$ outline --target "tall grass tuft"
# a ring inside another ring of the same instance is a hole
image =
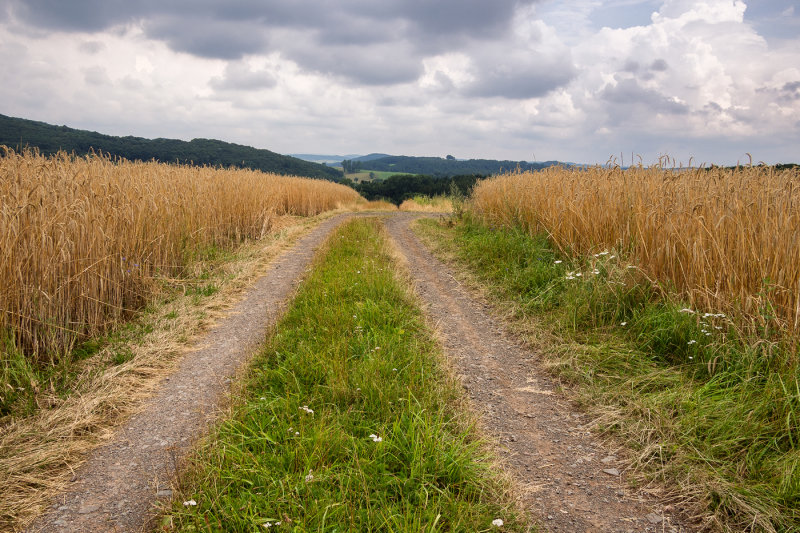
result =
[[[155,277],[175,275],[199,250],[222,246],[248,238],[258,238],[269,232],[276,215],[313,215],[359,199],[357,193],[344,186],[325,181],[273,175],[252,171],[116,160],[100,155],[77,157],[62,153],[47,158],[29,150],[20,154],[2,146],[5,155],[0,156],[0,337],[38,364],[54,363],[70,351],[76,339],[99,333],[137,307],[148,297]]]
[[[531,235],[546,232],[561,251],[585,255],[610,248],[620,251],[649,277],[672,285],[696,307],[739,315],[753,332],[761,336],[779,332],[797,333],[800,325],[800,172],[797,168],[782,170],[764,166],[752,167],[670,170],[659,167],[623,169],[616,167],[573,168],[553,167],[537,172],[516,172],[480,182],[474,189],[472,212],[486,224],[524,227]]]

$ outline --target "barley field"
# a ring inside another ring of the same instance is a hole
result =
[[[70,350],[76,339],[101,332],[147,300],[155,278],[177,275],[192,257],[210,247],[223,247],[247,238],[260,238],[269,232],[276,217],[284,215],[310,216],[360,199],[356,191],[328,181],[273,175],[248,170],[230,170],[144,162],[117,161],[101,156],[76,157],[63,153],[47,158],[29,150],[21,154],[0,146],[0,246],[0,343],[10,344],[41,363],[52,362]]]
[[[667,170],[660,168],[574,168],[552,167],[539,172],[515,172],[478,183],[471,201],[472,214],[490,225],[522,225],[529,233],[547,232],[558,247],[571,253],[590,254],[614,249],[652,279],[673,286],[700,310],[737,313],[753,328],[775,328],[797,334],[800,322],[800,173],[797,169],[777,170],[769,166],[726,168]]]

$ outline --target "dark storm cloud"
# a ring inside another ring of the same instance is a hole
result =
[[[536,67],[523,65],[519,68],[499,68],[481,72],[479,78],[467,88],[466,93],[470,96],[490,97],[497,96],[512,99],[525,99],[543,96],[552,90],[569,82],[574,76],[574,70],[571,63],[556,65],[541,65]]]
[[[195,56],[218,59],[238,59],[247,54],[255,54],[264,50],[267,44],[268,37],[265,27],[251,22],[238,22],[223,20],[212,21],[205,18],[163,16],[155,19],[145,21],[144,26],[145,32],[151,37],[163,41],[174,51],[188,53]]]
[[[1,4],[12,13],[18,19],[30,25],[45,29],[67,31],[98,31],[129,20],[141,15],[141,6],[133,2],[122,0],[75,0],[71,1],[47,0],[0,0]]]
[[[689,111],[686,105],[669,98],[654,90],[643,87],[634,79],[624,79],[618,81],[616,85],[612,86],[606,86],[600,93],[601,99],[611,104],[621,107],[627,107],[635,105],[642,105],[650,110],[661,113],[672,114],[685,114]]]
[[[140,24],[147,36],[163,41],[173,50],[207,58],[235,60],[247,55],[277,52],[309,70],[346,78],[355,83],[390,84],[414,81],[422,73],[422,61],[425,56],[459,49],[470,43],[503,39],[509,31],[514,12],[521,6],[534,3],[539,0],[382,0],[293,0],[238,0],[222,2],[215,0],[73,0],[0,0],[0,6],[7,8],[16,19],[28,25],[51,30],[92,32],[130,23]],[[522,74],[506,75],[492,73],[472,90],[478,94],[499,93],[513,98],[543,93],[554,83],[569,77],[547,73],[540,79],[528,74],[526,65]]]

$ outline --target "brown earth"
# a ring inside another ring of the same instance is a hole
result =
[[[266,275],[258,279],[240,302],[212,328],[196,347],[185,356],[174,373],[164,379],[150,400],[105,444],[96,449],[82,468],[77,471],[70,489],[27,529],[32,532],[92,532],[103,531],[132,532],[152,529],[158,501],[170,501],[172,494],[171,483],[182,458],[188,453],[194,441],[203,434],[225,405],[233,378],[264,339],[269,327],[274,324],[309,266],[316,250],[330,232],[348,216],[338,215],[325,221],[276,259]]]
[[[519,497],[526,508],[531,510],[545,531],[578,532],[666,532],[690,531],[688,527],[663,512],[663,505],[626,485],[624,468],[616,456],[617,452],[604,446],[590,430],[591,422],[569,402],[546,372],[537,354],[525,348],[505,331],[501,320],[492,316],[490,308],[469,292],[455,279],[453,270],[431,255],[409,228],[411,217],[396,216],[387,220],[386,224],[398,250],[403,254],[428,318],[437,331],[445,352],[480,418],[483,431],[497,440],[501,459],[507,466],[512,479],[520,489]]]
[[[538,517],[544,530],[576,532],[688,531],[686,527],[663,513],[659,503],[626,486],[624,470],[611,449],[604,447],[589,430],[589,421],[571,405],[547,376],[536,354],[522,347],[482,303],[456,281],[450,268],[431,256],[414,235],[408,225],[419,215],[401,213],[386,217],[387,228],[407,266],[431,323],[435,325],[445,352],[480,418],[485,432],[498,440],[499,454],[520,492],[521,502]],[[182,459],[225,406],[233,380],[278,318],[325,237],[348,216],[340,215],[327,220],[276,260],[271,268],[183,360],[174,373],[164,379],[150,401],[106,443],[95,450],[84,466],[75,474],[71,487],[28,530],[32,532],[81,531],[143,532],[153,528],[159,502],[168,502],[172,496],[171,484]]]

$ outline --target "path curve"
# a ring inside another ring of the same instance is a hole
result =
[[[289,298],[311,263],[317,249],[331,231],[347,218],[364,215],[341,214],[324,221],[275,260],[266,274],[256,281],[240,302],[215,325],[184,358],[174,373],[164,379],[154,394],[130,420],[117,430],[111,441],[95,449],[73,478],[73,483],[65,494],[27,529],[31,532],[137,532],[152,529],[158,500],[170,501],[172,494],[171,485],[178,465],[190,450],[194,441],[218,415],[228,396],[232,379],[264,340],[267,330],[281,315]]]
[[[413,217],[395,216],[386,219],[385,224],[400,253],[404,255],[411,275],[427,316],[436,329],[448,361],[453,365],[474,409],[479,413],[483,429],[501,443],[500,457],[509,468],[511,476],[524,493],[520,495],[526,508],[539,518],[544,529],[559,532],[669,532],[688,531],[687,527],[661,512],[659,503],[629,489],[622,478],[616,458],[597,441],[589,430],[589,421],[564,399],[544,370],[536,354],[524,348],[503,330],[503,324],[457,282],[452,269],[435,258],[420,242],[409,227]]]

